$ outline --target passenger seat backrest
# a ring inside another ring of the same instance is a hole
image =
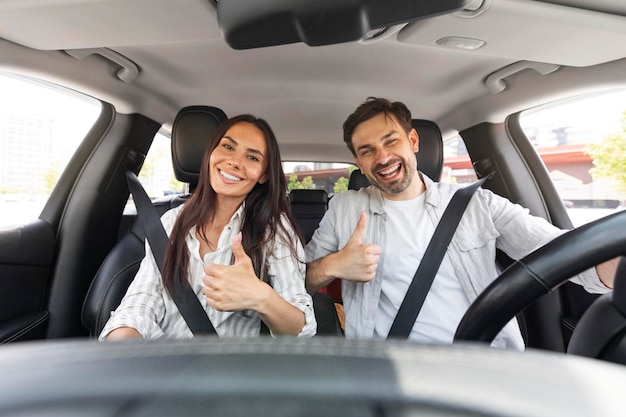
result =
[[[107,256],[96,274],[88,291],[82,310],[82,321],[92,337],[98,337],[109,318],[110,312],[115,310],[120,303],[137,272],[140,264],[145,255],[145,234],[139,222],[135,222],[131,230],[120,239]],[[182,109],[177,115],[172,128],[172,156],[174,172],[179,181],[188,183],[192,192],[198,183],[203,154],[209,140],[219,125],[228,118],[223,111],[215,107],[203,106],[191,106]],[[318,334],[333,335],[342,335],[342,329],[332,301],[326,294],[313,294],[313,304],[318,325]],[[186,198],[178,196],[169,196],[153,202],[160,215],[184,202]],[[307,199],[315,204],[315,209],[311,209],[307,216],[318,215],[322,205],[327,206],[328,196],[323,196],[319,193],[311,193],[317,195]]]
[[[416,154],[418,170],[436,182],[440,179],[443,167],[443,145],[442,134],[437,124],[429,120],[413,119],[412,122],[413,128],[417,131],[419,138],[419,148]],[[352,172],[349,180],[348,189],[356,190],[370,185],[369,181],[361,171],[358,169]]]
[[[309,242],[319,223],[326,212],[328,207],[328,193],[323,189],[295,189],[290,191],[289,197],[292,215],[303,236],[305,243]]]
[[[443,143],[441,131],[437,125],[433,121],[418,119],[412,119],[412,125],[419,135],[419,148],[416,154],[418,170],[422,172],[430,178],[436,181],[440,179],[443,166]],[[371,185],[366,176],[358,169],[351,172],[348,185],[348,189],[355,190]],[[341,302],[341,293],[340,280],[333,280],[324,290],[337,302]]]
[[[145,254],[144,238],[145,234],[139,222],[135,222],[130,231],[119,240],[109,253],[101,265],[88,291],[82,310],[82,321],[92,337],[98,336],[108,319],[111,311],[116,309],[133,279]],[[189,184],[191,191],[197,185],[204,151],[213,132],[227,118],[223,111],[215,107],[203,106],[191,106],[182,109],[176,117],[172,129],[172,156],[174,172],[178,180]],[[160,215],[184,202],[186,198],[178,196],[169,196],[153,202]]]

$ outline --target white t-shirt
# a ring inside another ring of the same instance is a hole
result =
[[[434,232],[435,228],[425,211],[425,192],[415,199],[400,201],[384,200],[386,216],[387,242],[384,252],[384,257],[382,289],[375,321],[374,336],[381,338],[386,338],[394,319]],[[409,337],[410,340],[429,343],[451,343],[458,324],[470,304],[469,300],[457,278],[452,264],[445,255]]]

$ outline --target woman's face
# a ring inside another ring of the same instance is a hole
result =
[[[241,122],[234,125],[227,131],[211,154],[209,163],[210,173],[210,184],[218,196],[234,198],[243,201],[256,184],[266,182],[267,154],[267,145],[262,131],[252,124],[245,122]]]

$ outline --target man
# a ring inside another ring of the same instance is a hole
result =
[[[434,182],[418,170],[415,154],[419,148],[419,136],[411,124],[411,113],[403,103],[370,97],[344,122],[344,140],[354,157],[355,162],[373,186],[356,191],[350,191],[336,195],[331,199],[329,209],[307,247],[307,289],[312,292],[326,285],[336,278],[342,279],[342,293],[345,315],[345,337],[368,338],[385,338],[433,233],[448,203],[459,186]],[[495,259],[496,247],[515,259],[520,259],[564,232],[540,218],[529,215],[527,210],[487,190],[479,189],[472,198],[449,246],[409,338],[416,341],[442,343],[451,342],[460,320],[471,303],[498,275]],[[594,270],[588,270],[572,279],[590,292],[603,293],[611,287],[616,261],[610,261],[597,268],[603,278],[601,282]],[[493,341],[493,346],[523,350],[524,343],[517,323],[513,319]]]

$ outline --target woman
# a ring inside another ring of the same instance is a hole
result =
[[[273,335],[313,336],[316,330],[311,298],[304,288],[304,251],[289,211],[284,174],[277,142],[271,127],[263,120],[246,114],[229,119],[219,127],[210,141],[205,152],[198,187],[187,203],[164,214],[161,220],[171,240],[165,255],[162,280],[149,248],[137,274],[120,305],[112,314],[100,336],[101,341],[141,337],[151,340],[163,336],[182,338],[193,336],[170,295],[176,270],[188,280],[204,307],[219,336],[258,336],[262,320]]]

